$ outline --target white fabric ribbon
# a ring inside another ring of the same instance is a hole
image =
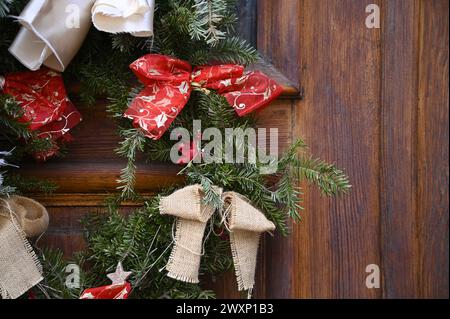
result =
[[[97,0],[92,8],[92,20],[94,25],[98,30],[111,33],[130,33],[137,37],[148,37],[153,36],[153,24],[155,4],[155,0]]]
[[[80,48],[88,32],[91,25],[91,19],[90,10],[95,0],[31,0],[21,14],[17,19],[19,23],[23,26],[9,49],[10,53],[14,55],[19,61],[32,71],[38,70],[43,65],[61,72],[65,70]]]

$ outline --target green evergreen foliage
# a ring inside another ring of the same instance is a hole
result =
[[[118,261],[122,261],[124,268],[133,272],[130,279],[133,289],[132,298],[211,298],[215,295],[211,291],[203,290],[197,285],[188,284],[168,279],[162,270],[167,263],[172,247],[172,220],[166,216],[160,216],[159,211],[159,198],[155,197],[146,202],[144,206],[126,217],[119,214],[118,207],[111,206],[109,215],[93,215],[85,221],[89,246],[88,250],[81,254],[81,262],[89,264],[89,270],[85,283],[86,287],[109,284],[106,273],[114,271]],[[228,256],[226,261],[211,252],[216,249],[221,249],[212,242],[208,242],[210,253],[208,258],[203,261],[202,272],[222,272],[229,269],[231,262]]]
[[[49,195],[57,190],[58,186],[51,182],[34,177],[24,177],[19,174],[13,173],[5,176],[5,184],[9,185],[15,189],[15,193],[22,194],[36,193],[37,192]]]
[[[135,160],[136,162],[136,155],[138,151],[144,151],[144,146],[147,140],[141,130],[132,128],[134,129],[123,129],[120,133],[124,140],[120,143],[120,147],[116,150],[117,154],[127,159],[127,166],[123,169],[122,169],[120,178],[117,182],[122,185],[118,187],[122,192],[123,198],[131,198],[135,196],[134,190],[136,167]]]
[[[0,196],[7,196],[12,193],[15,192],[15,188],[11,186],[7,183],[5,181],[5,173],[4,171],[0,171]],[[3,168],[8,166],[11,165],[7,162],[6,157],[10,156],[10,152],[4,151],[0,151],[0,169],[3,170]]]
[[[29,124],[27,123],[16,121],[23,115],[23,110],[13,98],[6,95],[0,95],[0,146],[4,149],[10,149],[14,148],[13,158],[18,161],[27,156],[53,148],[52,142],[46,139],[38,138],[37,133],[29,130]]]
[[[9,10],[10,3],[11,5],[11,0],[0,0],[0,17],[4,17],[8,15],[10,8]]]
[[[8,72],[12,72],[24,69],[22,65],[8,52],[8,48],[13,41],[20,27],[19,24],[14,22],[9,16],[18,16],[24,7],[28,0],[0,0],[0,55],[1,59],[0,68],[0,76]]]
[[[67,272],[69,264],[74,264],[78,266],[80,264],[78,260],[71,262],[65,259],[61,250],[51,249],[45,249],[41,250],[36,247],[35,250],[42,264],[43,272],[45,275],[43,280],[35,287],[32,290],[36,298],[41,299],[78,299],[82,292],[85,283],[84,272],[80,271],[79,287],[68,287],[66,281],[68,272]]]
[[[85,288],[109,284],[106,274],[114,270],[118,262],[122,261],[125,269],[134,272],[130,280],[134,288],[131,298],[213,298],[214,294],[198,285],[181,283],[167,277],[163,270],[171,250],[174,218],[159,215],[159,197],[169,193],[175,189],[162,191],[158,196],[145,200],[143,207],[125,216],[119,207],[122,200],[143,200],[134,188],[136,178],[137,154],[142,153],[145,160],[168,162],[171,148],[174,144],[167,132],[158,142],[146,138],[140,130],[132,127],[130,120],[123,118],[123,113],[142,87],[127,66],[146,53],[166,54],[186,60],[194,66],[213,62],[251,64],[259,58],[257,51],[246,42],[234,36],[236,0],[166,0],[157,2],[154,38],[143,39],[124,34],[112,35],[100,32],[92,28],[80,52],[63,75],[67,83],[75,81],[80,84],[80,91],[71,93],[93,107],[98,99],[108,99],[107,113],[117,124],[119,137],[123,138],[115,153],[127,160],[127,166],[121,171],[118,188],[119,194],[108,202],[107,214],[93,214],[84,221],[88,250],[73,257],[83,269],[81,289],[68,289],[63,283],[66,261],[58,251],[42,251],[46,280],[35,289],[37,296],[47,298],[75,298]],[[205,165],[191,162],[179,171],[187,184],[200,183],[204,189],[206,202],[220,209],[223,203],[213,186],[220,186],[226,191],[236,191],[245,196],[274,222],[281,233],[286,235],[289,231],[289,218],[299,221],[302,208],[302,186],[306,182],[317,186],[325,196],[333,196],[349,192],[350,186],[347,176],[334,165],[311,157],[304,142],[299,140],[281,157],[275,179],[260,173],[261,163],[228,164],[218,163]],[[251,117],[238,117],[225,98],[213,92],[194,91],[188,103],[170,127],[183,127],[192,132],[192,119],[201,120],[203,129],[216,126],[223,133],[226,128],[245,129],[255,127],[255,119]],[[201,268],[202,274],[219,274],[233,268],[229,243],[223,235],[223,227],[217,219],[210,220],[207,240]],[[0,0],[0,60],[0,74],[20,70],[21,66],[8,54],[7,49],[19,27],[10,19],[1,17],[7,14],[17,14],[26,1]],[[21,139],[40,143],[27,129],[26,124],[15,121],[21,110],[11,97],[0,96],[0,135],[13,146]],[[26,192],[29,188],[20,185],[21,177],[9,181]],[[236,148],[247,148],[241,141],[234,141]],[[15,153],[28,154],[17,147]],[[34,145],[35,149],[44,145]]]

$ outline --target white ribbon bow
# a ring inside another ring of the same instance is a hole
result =
[[[94,0],[31,0],[17,19],[19,23],[23,26],[9,49],[10,53],[14,55],[19,61],[32,71],[37,71],[43,64],[62,73],[76,54],[81,46],[88,32],[91,25],[91,21],[90,10]]]
[[[19,17],[15,17],[22,26],[17,36],[9,49],[10,53],[14,55],[22,64],[32,71],[38,70],[44,65],[56,71],[63,72],[77,53],[85,39],[93,22],[98,30],[113,33],[129,33],[138,37],[148,37],[153,36],[153,23],[155,4],[155,0],[31,0],[22,12]],[[3,81],[0,77],[0,87]]]
[[[92,8],[92,20],[94,25],[98,30],[113,33],[130,33],[137,37],[149,37],[153,36],[153,20],[154,16],[155,0],[97,0]]]

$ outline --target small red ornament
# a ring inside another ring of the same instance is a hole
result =
[[[103,286],[94,288],[90,288],[83,291],[82,296],[81,294],[80,299],[127,299],[131,291],[131,284],[126,281],[131,274],[131,272],[124,271],[121,262],[119,262],[115,272],[107,275],[111,279],[112,283],[111,285]]]
[[[202,152],[198,149],[201,145],[201,137],[196,137],[190,144],[186,145],[185,143],[181,143],[179,146],[178,151],[182,154],[176,163],[176,164],[183,165],[187,164],[192,161],[192,160],[198,156],[201,156]]]
[[[36,294],[31,290],[29,290],[28,293],[28,299],[33,300],[37,299],[36,296]]]

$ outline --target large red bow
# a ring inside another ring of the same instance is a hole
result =
[[[244,73],[244,67],[237,65],[225,65],[203,66],[197,67],[193,70],[188,62],[162,55],[148,54],[133,62],[130,67],[145,86],[138,96],[134,99],[124,116],[133,120],[134,126],[142,129],[147,137],[157,140],[166,132],[170,125],[186,104],[193,89],[210,89],[215,90],[226,98],[229,103],[236,111],[239,116],[243,116],[268,104],[282,93],[282,89],[276,82],[260,72],[252,72]]]
[[[81,115],[70,101],[67,95],[61,75],[53,71],[45,68],[35,72],[20,72],[7,74],[4,79],[0,79],[0,88],[5,93],[13,96],[23,109],[23,116],[17,121],[25,123],[29,123],[30,130],[39,132],[37,137],[51,139],[53,148],[44,153],[34,154],[38,160],[44,160],[56,154],[59,148],[60,142],[71,140],[71,136],[68,132],[81,121]]]

